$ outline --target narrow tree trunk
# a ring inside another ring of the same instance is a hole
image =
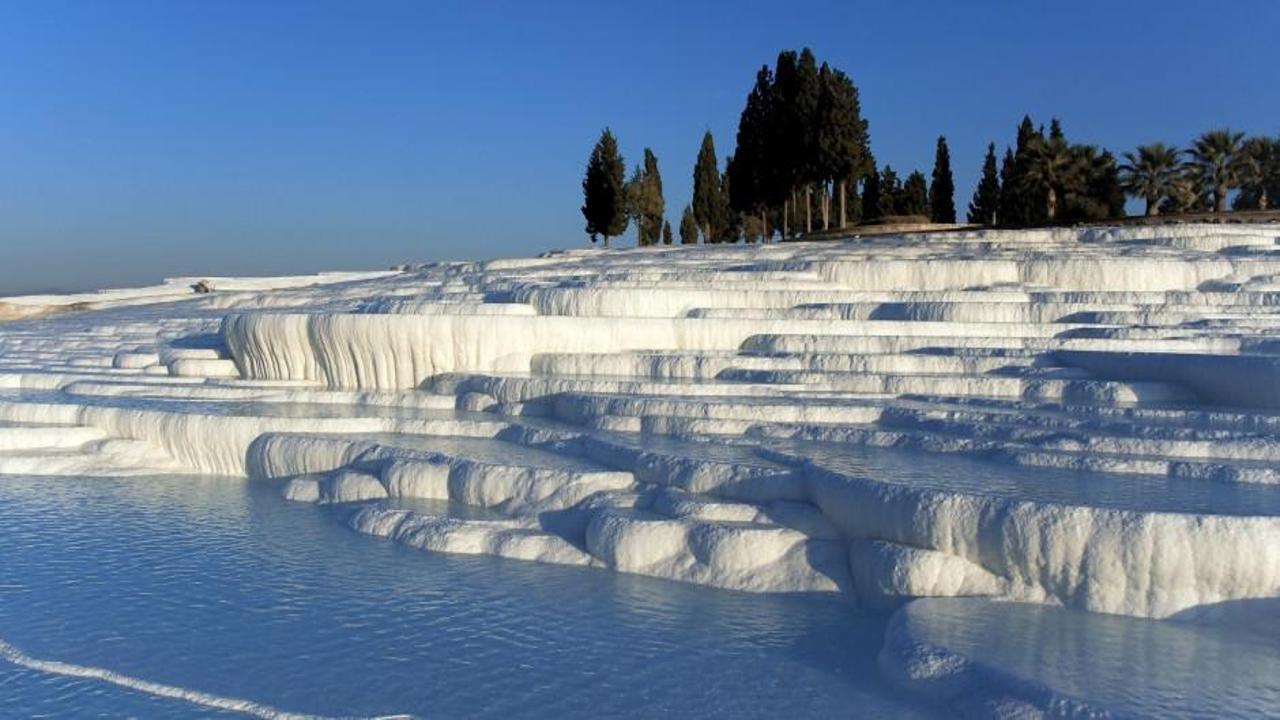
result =
[[[607,249],[609,246],[609,236],[604,234],[603,239],[603,247]]]
[[[791,190],[791,224],[798,225],[800,224],[800,201],[799,197],[796,197],[796,188],[792,187]],[[799,231],[793,231],[786,237],[790,237],[794,234],[799,234]]]
[[[1145,216],[1150,217],[1155,217],[1158,213],[1158,203],[1152,198],[1149,197],[1146,199]]]
[[[830,203],[831,197],[825,182],[822,188],[821,201],[822,216],[823,230],[826,231],[830,229]]]
[[[806,234],[812,233],[812,184],[807,184],[805,187],[805,201],[806,205],[805,210],[805,230]]]
[[[1216,186],[1214,192],[1215,208],[1214,212],[1217,213],[1225,212],[1225,208],[1226,188],[1222,186]]]
[[[760,241],[762,245],[768,242],[770,234],[767,222],[766,213],[763,207],[760,209],[761,231]]]
[[[845,180],[841,179],[838,184],[839,202],[839,226],[841,230],[845,229],[847,225]]]
[[[1046,208],[1047,212],[1047,219],[1051,224],[1054,220],[1056,215],[1057,203],[1057,197],[1056,190],[1051,186],[1049,186],[1047,194],[1047,204]]]
[[[781,240],[787,240],[789,229],[788,200],[784,198],[782,231]]]
[[[1268,210],[1269,204],[1269,200],[1267,191],[1265,187],[1260,188],[1259,201],[1259,210],[1263,211]]]

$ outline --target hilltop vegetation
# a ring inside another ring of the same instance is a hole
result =
[[[679,231],[681,244],[751,242],[802,237],[811,233],[906,218],[944,224],[957,222],[950,149],[945,136],[938,136],[931,175],[914,168],[904,178],[888,163],[878,165],[870,145],[870,124],[862,115],[859,91],[847,73],[819,60],[807,49],[781,51],[773,66],[761,66],[740,115],[734,149],[720,161],[711,131],[704,133],[692,174],[692,201],[681,212]],[[987,145],[981,176],[973,192],[966,217],[968,224],[1017,228],[1067,225],[1124,218],[1127,196],[1143,201],[1145,215],[1271,209],[1280,198],[1280,137],[1251,137],[1226,129],[1211,130],[1194,139],[1185,150],[1159,142],[1142,145],[1120,157],[1099,146],[1068,141],[1059,118],[1052,119],[1047,130],[1025,115],[998,163],[995,142]],[[606,127],[592,151],[583,183],[586,231],[594,241],[619,236],[634,224],[640,246],[673,243],[656,155],[645,147],[643,163],[624,181],[625,163],[613,134]]]

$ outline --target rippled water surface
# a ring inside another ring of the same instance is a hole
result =
[[[887,618],[832,597],[746,595],[582,568],[547,566],[491,558],[428,554],[353,533],[339,522],[349,509],[285,503],[273,485],[226,479],[162,478],[117,479],[0,477],[0,638],[35,657],[110,669],[130,676],[221,696],[247,699],[287,711],[335,715],[408,713],[426,717],[696,716],[745,717],[810,716],[915,717],[922,710],[882,685],[875,663]],[[0,716],[155,717],[222,717],[219,711],[91,680],[33,671],[0,660]]]

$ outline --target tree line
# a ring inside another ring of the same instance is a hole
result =
[[[888,163],[879,168],[870,148],[869,122],[862,116],[858,90],[846,73],[818,59],[808,50],[780,52],[773,66],[761,66],[740,116],[734,151],[720,164],[711,132],[705,131],[694,166],[692,202],[682,210],[678,233],[682,244],[765,241],[777,235],[785,239],[865,222],[956,223],[955,189],[946,137],[938,137],[931,176],[916,170],[902,178]],[[1022,227],[1110,220],[1124,216],[1126,195],[1145,200],[1148,216],[1163,212],[1225,211],[1228,192],[1239,189],[1232,206],[1236,209],[1266,209],[1280,200],[1280,138],[1252,137],[1222,129],[1204,133],[1185,152],[1157,142],[1123,154],[1124,163],[1099,146],[1068,142],[1058,118],[1046,129],[1025,116],[999,162],[994,142],[987,146],[982,172],[968,208],[967,222],[987,226]],[[640,245],[672,244],[675,238],[666,211],[658,160],[648,147],[628,178],[615,136],[606,127],[592,151],[582,185],[586,231],[594,241],[619,236],[634,224]]]
[[[1134,153],[1124,153],[1125,162],[1121,169],[1122,184],[1126,192],[1145,202],[1145,214],[1150,217],[1163,213],[1225,211],[1228,193],[1234,189],[1240,189],[1231,206],[1237,210],[1267,210],[1280,200],[1280,137],[1246,136],[1225,128],[1202,133],[1185,151],[1158,142],[1139,146]]]
[[[1096,146],[1069,142],[1058,119],[1053,119],[1047,134],[1043,126],[1037,127],[1029,116],[1025,116],[1018,127],[1014,145],[1006,148],[998,172],[994,142],[988,145],[981,176],[968,209],[968,221],[973,224],[1010,227],[1024,227],[1106,220],[1124,217],[1125,196],[1120,177],[1120,168],[1113,154]]]
[[[1048,135],[1024,116],[1013,148],[1007,148],[998,172],[994,143],[988,146],[980,181],[969,206],[968,221],[976,224],[1019,227],[1105,220],[1123,217],[1125,196],[1144,201],[1146,217],[1165,213],[1226,212],[1229,192],[1239,189],[1231,205],[1234,210],[1267,210],[1280,196],[1280,138],[1252,137],[1225,129],[1212,130],[1198,136],[1185,151],[1159,142],[1139,146],[1134,152],[1124,152],[1120,164],[1110,152],[1087,145],[1072,145],[1065,140],[1059,121],[1053,120]]]

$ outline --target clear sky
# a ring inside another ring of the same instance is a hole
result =
[[[876,157],[902,171],[930,169],[937,134],[950,139],[960,208],[969,201],[987,141],[1009,143],[1023,112],[1042,122],[1060,115],[1069,139],[1122,151],[1153,139],[1182,144],[1201,130],[1224,125],[1252,133],[1280,134],[1280,1],[1254,0],[1208,3],[1187,0],[835,2],[529,2],[202,0],[5,0],[0,3],[0,294],[146,283],[171,275],[262,274],[381,267],[400,262],[494,257],[583,245],[580,180],[587,156],[602,126],[612,126],[631,165],[648,145],[658,154],[673,225],[690,194],[692,164],[703,129],[713,131],[721,157],[731,150],[738,115],[757,68],[785,48],[812,47],[819,58],[847,71],[859,87]]]

